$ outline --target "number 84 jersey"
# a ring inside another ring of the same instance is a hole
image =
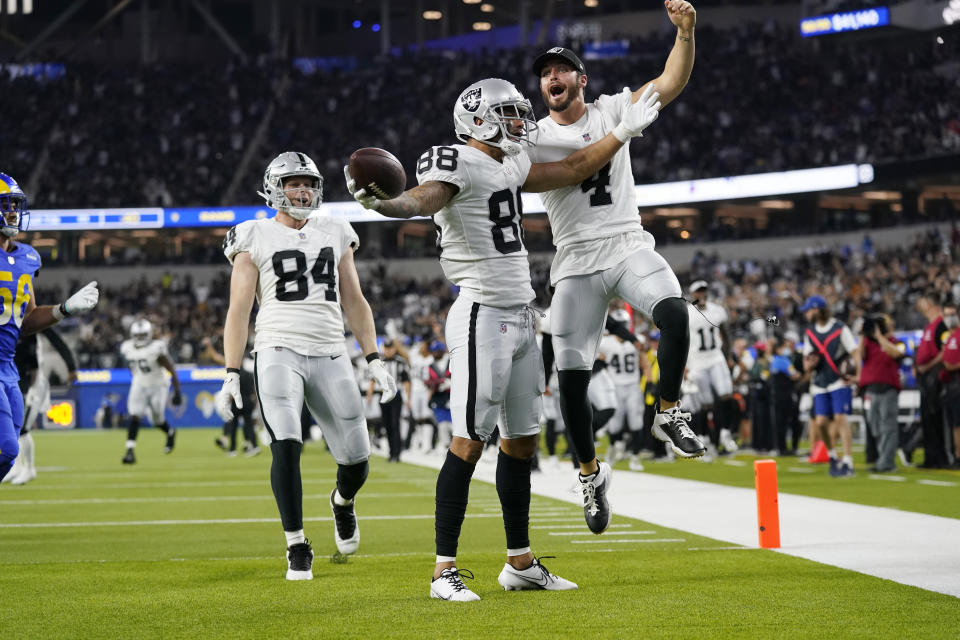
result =
[[[359,245],[358,236],[349,223],[343,220],[326,216],[307,218],[306,224],[300,229],[289,228],[272,218],[246,221],[229,230],[224,241],[224,253],[232,264],[237,253],[248,252],[259,273],[256,296],[259,306],[256,320],[254,352],[273,347],[284,347],[306,356],[327,356],[343,353],[345,349],[343,320],[339,300],[338,269],[342,256],[352,246],[355,250]]]
[[[416,166],[419,185],[434,180],[458,186],[459,191],[434,218],[437,229],[441,266],[447,278],[461,289],[461,294],[480,304],[503,308],[528,304],[534,298],[526,249],[523,243],[521,189],[529,174],[531,163],[526,153],[504,157],[502,164],[476,148],[466,145],[429,148],[420,158]]]

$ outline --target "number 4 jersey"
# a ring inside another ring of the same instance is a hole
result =
[[[284,347],[306,356],[329,356],[345,352],[344,327],[339,300],[338,269],[342,257],[349,247],[359,247],[358,236],[347,221],[326,216],[309,217],[301,229],[289,228],[272,218],[246,221],[231,229],[224,240],[224,252],[231,264],[238,253],[248,252],[259,273],[256,296],[260,306],[256,319],[254,352],[273,347]]]
[[[581,183],[544,192],[540,195],[547,212],[557,251],[551,270],[551,281],[554,285],[561,279],[576,275],[587,275],[614,266],[639,248],[654,248],[654,238],[643,229],[638,211],[628,143],[614,155],[612,160],[593,176]],[[586,112],[577,122],[564,126],[547,117],[539,120],[535,146],[528,152],[532,162],[539,163],[560,161],[578,150],[602,139],[614,129],[631,103],[629,94],[622,93],[615,95],[600,95],[596,101],[586,104]]]
[[[534,298],[526,249],[523,243],[522,228],[521,188],[526,180],[532,164],[525,152],[513,157],[505,156],[502,164],[478,149],[465,145],[456,145],[449,147],[434,147],[426,151],[418,160],[417,175],[420,185],[433,180],[458,186],[459,192],[433,217],[438,230],[441,267],[448,279],[461,288],[461,294],[480,304],[498,307],[510,307],[528,304]]]

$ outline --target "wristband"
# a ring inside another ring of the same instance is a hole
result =
[[[226,372],[227,374],[234,373],[238,375],[239,375],[240,371],[239,368],[226,367]]]
[[[633,136],[629,133],[625,125],[620,123],[613,129],[612,134],[622,143],[627,143],[633,137],[643,137],[642,132],[637,134]]]
[[[66,317],[70,317],[72,315],[65,309],[65,303],[61,303],[61,304],[57,306],[52,308],[52,314],[55,319],[59,321]]]
[[[379,360],[380,356],[378,352],[374,352],[367,355],[366,356],[366,360],[369,364],[375,360]]]

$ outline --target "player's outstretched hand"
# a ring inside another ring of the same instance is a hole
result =
[[[234,404],[237,409],[242,409],[243,405],[240,388],[239,374],[232,372],[227,373],[222,386],[215,399],[215,408],[219,416],[225,421],[233,420],[234,415]]]
[[[172,397],[171,401],[173,406],[178,407],[182,406],[183,400],[182,396],[180,391],[175,391]]]
[[[380,401],[381,404],[385,404],[391,401],[397,395],[397,386],[396,382],[386,369],[382,361],[378,359],[374,359],[369,364],[370,373],[377,384],[382,390]]]
[[[641,137],[644,130],[657,119],[661,106],[659,93],[655,89],[651,82],[642,93],[638,100],[629,106],[621,121],[612,132],[621,142],[626,142],[633,137]],[[628,94],[633,93],[626,87],[622,90]]]
[[[381,207],[381,200],[373,195],[369,195],[365,189],[358,189],[354,180],[349,171],[349,165],[344,165],[344,174],[347,188],[352,197],[364,208],[376,211]]]
[[[70,316],[75,314],[88,312],[95,307],[99,299],[99,292],[97,288],[97,281],[92,281],[71,296],[61,305],[64,315]]]

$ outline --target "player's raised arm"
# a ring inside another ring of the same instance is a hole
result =
[[[696,11],[690,2],[683,0],[665,0],[664,4],[670,20],[678,29],[674,45],[668,57],[663,73],[652,81],[661,95],[661,102],[664,107],[679,96],[689,80],[694,63],[695,51],[694,29],[696,24]],[[649,82],[634,92],[632,100],[637,101]]]
[[[449,183],[438,181],[430,181],[406,191],[396,198],[388,200],[382,200],[373,195],[367,193],[366,189],[358,188],[349,171],[349,166],[344,166],[344,174],[348,190],[357,202],[367,209],[374,210],[387,217],[405,219],[421,216],[431,216],[442,209],[458,192],[457,186]]]
[[[613,131],[597,142],[577,151],[559,162],[543,163],[536,163],[532,165],[522,190],[530,192],[541,192],[580,183],[596,173],[609,162],[621,147],[633,137],[642,135],[642,131],[657,119],[661,105],[659,94],[653,84],[648,84],[639,100],[635,101],[625,112],[622,120]]]

